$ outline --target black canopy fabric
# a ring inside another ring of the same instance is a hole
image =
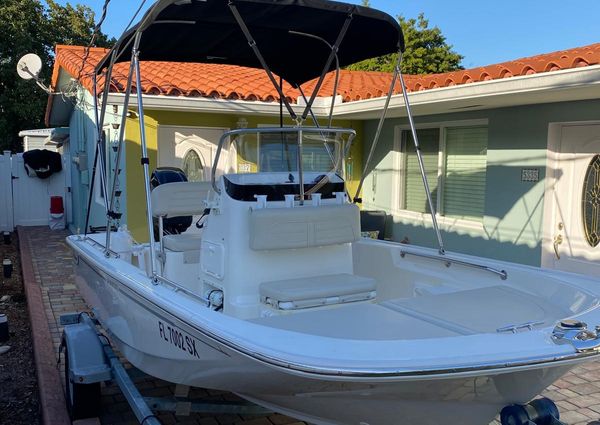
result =
[[[233,3],[240,13],[263,56],[272,71],[293,85],[298,85],[320,76],[331,50],[324,42],[290,32],[298,32],[321,37],[333,46],[349,14],[353,18],[338,52],[341,67],[366,59],[404,50],[404,40],[398,21],[389,15],[377,10],[356,5],[322,0],[159,0],[146,14],[139,24],[123,35],[115,47],[118,52],[116,62],[129,61],[135,33],[142,30],[139,49],[140,60],[229,64],[257,68],[262,67],[230,9],[229,3]],[[108,65],[111,52],[98,64],[97,72]]]

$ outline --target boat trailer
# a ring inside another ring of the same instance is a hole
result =
[[[64,314],[60,316],[60,324],[64,326],[59,353],[59,358],[64,349],[65,373],[65,395],[67,407],[72,420],[82,419],[99,416],[101,404],[101,382],[116,382],[140,424],[145,425],[160,425],[161,423],[154,411],[174,412],[177,416],[187,416],[192,413],[206,413],[260,415],[273,413],[272,411],[248,402],[213,401],[209,402],[193,402],[186,399],[189,387],[176,385],[174,397],[142,397],[132,378],[137,372],[128,372],[111,346],[107,336],[99,331],[100,323],[89,312]]]

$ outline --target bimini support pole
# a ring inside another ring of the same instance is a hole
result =
[[[298,132],[298,136],[297,155],[299,184],[300,206],[304,205],[305,199],[304,177],[303,172],[303,133],[302,128],[299,128]]]
[[[401,50],[398,55],[398,60],[395,67],[391,85],[384,108],[365,166],[365,172],[368,167],[372,159],[375,149],[380,138],[384,123],[397,80],[399,79],[410,125],[422,178],[428,202],[430,208],[432,221],[438,242],[440,255],[445,255],[444,243],[439,228],[430,188],[427,178],[419,142],[406,87],[401,69],[403,55]],[[354,198],[354,202],[361,202],[359,196],[363,186],[366,175],[364,171],[360,181]]]
[[[328,126],[332,128],[334,107],[339,85],[340,73],[340,68],[339,57],[334,47],[328,41],[321,37],[312,34],[295,31],[289,31],[290,34],[301,36],[314,39],[320,41],[326,45],[331,51],[335,53],[336,71],[334,86],[333,91],[332,99],[328,121]],[[297,87],[301,92],[301,94],[306,104],[308,104],[308,101],[300,86]],[[311,107],[310,112],[314,122],[315,121],[314,114]]]
[[[96,172],[99,167],[100,181],[104,195],[104,203],[105,209],[108,213],[108,203],[106,195],[107,193],[106,189],[105,160],[104,155],[101,155],[102,151],[101,146],[105,141],[104,137],[102,120],[103,114],[99,116],[98,111],[97,84],[97,76],[95,72],[92,77],[93,85],[92,90],[94,114],[94,124],[96,128],[96,142],[93,167],[88,196],[88,201],[85,226],[84,235],[87,235],[91,211],[91,203],[95,184]],[[105,84],[109,84],[112,69],[110,67],[107,72]],[[103,104],[103,109],[106,102],[104,99]],[[103,96],[106,91],[105,89],[103,92]]]
[[[402,54],[400,54],[400,60],[396,67],[396,73],[399,77],[408,118],[415,147],[422,179],[428,202],[433,226],[436,234],[440,255],[444,255],[445,251],[444,244],[438,224],[436,214],[436,210],[433,203],[432,196],[426,173],[421,150],[409,100],[407,90],[401,70],[401,60]]]
[[[321,132],[321,137],[323,138],[324,146],[332,162],[332,165],[336,166],[336,162],[334,154],[331,150],[330,146],[328,145],[325,133]],[[321,127],[316,116],[311,107],[310,114],[311,118],[315,127],[320,129]],[[298,91],[305,102],[308,101],[304,92],[301,86],[297,86]],[[331,128],[331,125],[328,126]]]
[[[341,29],[337,39],[335,43],[331,48],[331,52],[327,60],[320,77],[314,89],[310,99],[306,106],[301,118],[304,122],[308,116],[309,112],[312,108],[312,106],[320,90],[333,61],[337,56],[339,48],[343,41],[353,19],[353,13],[349,13]]]
[[[232,13],[255,55],[261,64],[272,84],[277,91],[287,110],[293,120],[297,120],[297,115],[293,109],[283,91],[283,86],[278,84],[273,73],[272,73],[257,44],[239,11],[234,3],[234,0],[229,0],[228,5]]]
[[[402,53],[400,52],[397,64],[393,75],[392,80],[381,117],[373,140],[369,154],[365,163],[365,169],[359,182],[353,201],[356,203],[362,202],[361,198],[359,197],[366,177],[366,171],[371,162],[373,156],[377,145],[378,144],[389,107],[390,102],[393,95],[396,83],[398,79],[398,71]]]
[[[98,159],[98,155],[99,157],[97,146],[94,155],[94,159],[92,169],[92,174],[91,179],[89,184],[88,197],[86,216],[84,231],[84,236],[87,236],[89,227],[89,222],[91,211],[91,204],[93,195],[94,183],[96,175],[96,171]],[[94,99],[94,111],[95,121],[97,121],[97,102],[95,92],[96,94],[97,84],[96,74],[94,74],[93,79],[93,86],[92,91]]]
[[[104,195],[104,202],[106,213],[110,212],[109,211],[106,169],[106,156],[107,148],[103,130],[104,126],[107,104],[108,97],[110,90],[110,86],[114,64],[116,57],[116,52],[113,52],[111,58],[110,65],[106,71],[104,86],[102,94],[102,103],[100,107],[100,115],[98,118],[97,96],[94,96],[96,125],[97,129],[97,145],[99,152],[104,154],[99,156],[100,172],[100,177]],[[105,149],[100,149],[102,145]],[[109,227],[106,232],[110,231]]]
[[[134,63],[132,59],[130,64],[124,101],[122,108],[121,124],[120,122],[117,153],[115,163],[112,186],[110,194],[109,206],[109,210],[107,214],[107,229],[111,229],[112,220],[117,220],[121,218],[121,214],[114,211],[115,205],[115,197],[118,180],[120,176],[120,163],[122,154],[127,116],[127,112],[129,104],[134,70]],[[106,231],[106,242],[105,244],[107,251],[110,251],[110,245],[111,231]]]
[[[142,155],[141,162],[144,172],[144,179],[146,203],[147,221],[148,229],[150,240],[150,259],[152,275],[152,279],[155,284],[159,284],[156,271],[156,263],[155,259],[156,255],[155,244],[155,240],[151,200],[150,175],[149,170],[149,159],[147,149],[143,105],[141,76],[139,56],[139,45],[142,33],[137,33],[132,51],[132,60],[134,64],[136,79],[136,89],[138,108],[140,134]]]

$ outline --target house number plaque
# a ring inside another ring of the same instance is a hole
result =
[[[524,182],[538,182],[539,180],[539,169],[522,169],[521,174],[521,181]]]

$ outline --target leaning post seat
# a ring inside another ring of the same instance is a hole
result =
[[[316,248],[355,242],[360,238],[360,219],[359,210],[356,205],[336,205],[308,206],[292,208],[265,208],[252,210],[250,214],[250,248],[255,251],[287,250]],[[373,279],[345,273],[263,282],[259,286],[260,301],[278,310],[293,310],[374,299],[376,295],[376,283]]]
[[[201,215],[205,208],[203,203],[212,187],[210,182],[175,182],[160,185],[154,188],[151,193],[153,215],[161,219],[173,217],[195,215]],[[162,245],[167,249],[174,251],[181,252],[200,249],[200,242],[201,235],[197,234],[184,234],[160,236]]]

